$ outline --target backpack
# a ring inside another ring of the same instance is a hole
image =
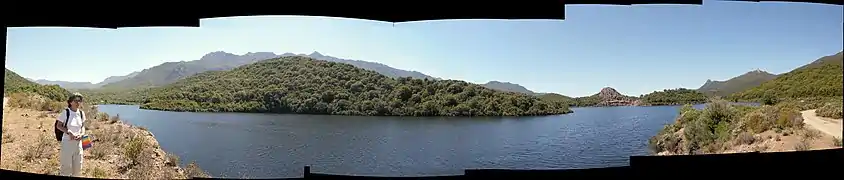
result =
[[[55,127],[58,123],[59,122],[55,122],[54,126],[54,130],[57,141],[61,141],[64,134],[65,133],[59,130]],[[70,110],[68,107],[65,111],[66,117],[66,119],[63,127],[67,128],[67,123],[70,117]],[[85,117],[84,112],[83,112],[80,110],[79,109],[82,122],[84,128]]]

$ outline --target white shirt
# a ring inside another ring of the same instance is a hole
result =
[[[67,108],[59,114],[56,120],[63,123],[67,122],[66,125],[68,131],[74,134],[81,134],[84,132],[83,129],[83,121],[84,121],[80,115],[85,113],[79,109],[76,110],[78,111],[72,111],[71,112],[69,108]],[[66,111],[70,111],[70,120],[66,121],[67,117]],[[63,139],[67,139],[69,135],[65,134],[64,133],[63,138]]]

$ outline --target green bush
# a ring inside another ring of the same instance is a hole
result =
[[[132,137],[130,141],[126,144],[124,145],[123,149],[123,153],[126,158],[128,158],[133,165],[139,162],[139,159],[141,154],[145,148],[146,145],[140,137]]]
[[[840,119],[842,118],[842,111],[844,111],[844,106],[841,105],[843,104],[840,100],[836,102],[831,102],[827,103],[821,107],[816,110],[817,115],[819,116],[831,118]]]

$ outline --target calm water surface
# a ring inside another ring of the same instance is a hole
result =
[[[648,155],[647,140],[676,117],[679,106],[582,108],[574,108],[575,113],[555,116],[512,118],[470,118],[368,117],[224,113],[198,113],[143,110],[135,106],[113,105],[101,105],[99,109],[112,115],[119,114],[121,118],[132,124],[146,127],[155,134],[164,150],[179,155],[183,164],[194,160],[213,176],[261,178],[302,177],[303,166],[310,165],[312,172],[339,174],[387,176],[417,176],[462,174],[463,169],[478,168],[535,169],[559,169],[628,166],[628,157],[634,155]]]

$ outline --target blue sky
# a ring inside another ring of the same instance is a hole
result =
[[[126,28],[117,30],[84,28],[8,28],[6,68],[33,79],[98,82],[109,76],[126,74],[166,62],[195,60],[212,51],[223,51],[239,54],[248,52],[307,53],[318,51],[323,54],[343,58],[379,62],[400,69],[413,70],[437,77],[480,83],[495,80],[517,83],[537,92],[554,92],[572,96],[588,96],[608,85],[626,94],[637,95],[667,88],[697,88],[708,79],[724,80],[758,68],[775,73],[783,73],[821,57],[843,50],[842,6],[801,3],[707,2],[703,5],[639,5],[635,6],[579,5],[567,6],[566,20],[454,20],[426,21],[394,24],[376,21],[339,18],[282,16],[216,18],[201,20],[201,28],[173,27]]]

